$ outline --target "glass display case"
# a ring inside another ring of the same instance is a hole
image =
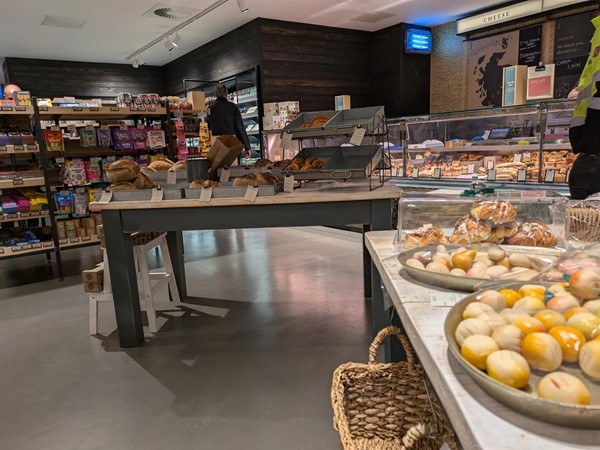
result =
[[[388,121],[390,148],[392,156],[392,174],[397,180],[419,182],[425,181],[457,183],[462,182],[466,184],[476,180],[500,183],[516,189],[537,187],[566,189],[571,166],[577,156],[572,153],[568,137],[569,125],[574,105],[573,101],[552,101],[510,107],[465,111],[392,119]]]

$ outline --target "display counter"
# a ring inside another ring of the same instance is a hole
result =
[[[308,183],[290,193],[280,193],[274,196],[256,197],[254,201],[248,201],[243,198],[218,198],[205,202],[193,199],[153,201],[120,201],[91,203],[90,207],[101,211],[102,215],[113,288],[119,338],[122,347],[135,347],[143,343],[143,332],[132,244],[131,233],[138,231],[166,231],[170,254],[181,299],[186,299],[186,282],[183,257],[181,230],[226,229],[275,227],[313,226],[317,225],[336,226],[351,224],[361,224],[364,231],[392,229],[392,206],[400,196],[400,190],[392,185],[385,185],[375,190],[370,190],[368,181],[358,182],[318,182]],[[363,253],[365,295],[369,297],[371,290],[371,263],[369,254],[364,248]],[[374,331],[376,332],[385,326],[381,303],[373,302]]]
[[[597,449],[600,442],[600,430],[581,430],[547,424],[511,410],[488,395],[476,384],[457,361],[449,353],[448,344],[444,335],[444,322],[450,308],[432,306],[431,294],[446,292],[442,289],[427,287],[411,280],[402,270],[401,265],[394,256],[398,253],[394,249],[394,239],[397,231],[379,231],[365,234],[366,244],[374,265],[373,299],[380,298],[388,312],[383,315],[390,318],[389,310],[393,307],[443,405],[462,444],[465,449],[533,449],[556,450]]]

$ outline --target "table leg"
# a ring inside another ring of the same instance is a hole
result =
[[[143,343],[144,336],[137,281],[137,277],[133,252],[133,244],[131,235],[123,232],[120,211],[103,211],[102,216],[106,241],[107,256],[109,260],[110,273],[120,345],[124,348],[136,347]]]
[[[365,244],[365,233],[370,231],[370,225],[362,225],[363,261],[363,288],[365,297],[372,297],[372,286],[371,282],[372,262],[369,252]]]
[[[168,231],[166,238],[177,287],[181,301],[184,301],[187,297],[187,292],[185,270],[183,254],[183,242],[182,231]]]

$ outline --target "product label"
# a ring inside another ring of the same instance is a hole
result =
[[[417,168],[415,167],[413,171],[412,176],[414,178],[418,178],[419,176],[419,168]]]
[[[111,192],[113,191],[104,191],[98,203],[108,203],[111,201],[113,193]]]
[[[522,156],[524,155],[520,154],[515,154],[513,158],[513,160],[515,163],[519,163],[522,162]]]
[[[154,188],[152,191],[151,202],[159,202],[163,200],[163,196],[164,192],[162,189],[158,189]]]
[[[518,169],[517,180],[518,182],[522,182],[526,181],[527,173],[526,169],[520,169],[519,171]]]
[[[83,107],[78,106],[74,106],[72,109],[73,111],[77,111],[78,112],[83,111]]]
[[[255,202],[259,192],[259,188],[257,187],[252,186],[248,186],[244,198],[245,201]]]
[[[203,187],[201,190],[200,196],[199,200],[202,202],[210,202],[210,201],[212,197],[212,187]]]
[[[220,182],[228,182],[230,178],[230,173],[231,173],[229,169],[224,169],[221,171],[220,178]]]
[[[366,129],[364,128],[356,128],[349,142],[351,144],[357,146],[361,145],[362,142],[366,133]]]
[[[548,169],[545,174],[544,181],[548,183],[552,183],[554,182],[555,174],[555,170],[553,169]]]
[[[0,147],[0,152],[7,152],[7,146],[3,146],[5,145],[1,146]]]
[[[469,165],[468,163],[467,173],[469,174],[473,174],[475,171],[475,164],[471,163]]]
[[[566,173],[565,182],[566,183],[570,182],[569,181],[571,170],[572,169],[568,169]]]
[[[280,145],[281,149],[291,149],[292,147],[292,133],[284,132],[281,139],[281,143]]]
[[[89,108],[90,112],[97,112],[99,111],[99,107],[91,107]]]
[[[176,172],[173,170],[169,170],[167,173],[167,184],[171,185],[176,184],[177,180],[177,172]]]
[[[433,178],[437,178],[437,179],[441,178],[441,170],[440,168],[436,168],[435,170],[434,168],[434,173]]]
[[[292,193],[294,189],[294,176],[292,175],[286,175],[284,179],[284,184],[283,191],[285,192]]]
[[[493,169],[488,170],[487,177],[488,180],[491,181],[496,181],[496,169],[492,168]]]

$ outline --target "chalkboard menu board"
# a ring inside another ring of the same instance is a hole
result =
[[[537,66],[540,61],[541,55],[541,26],[535,26],[529,28],[523,29],[519,31],[519,65],[533,66]]]
[[[555,76],[555,85],[554,98],[566,98],[568,94],[577,84],[581,73],[587,60],[590,48],[589,43],[592,37],[594,29],[591,21],[595,14],[588,12],[557,19],[556,24],[554,50]]]

